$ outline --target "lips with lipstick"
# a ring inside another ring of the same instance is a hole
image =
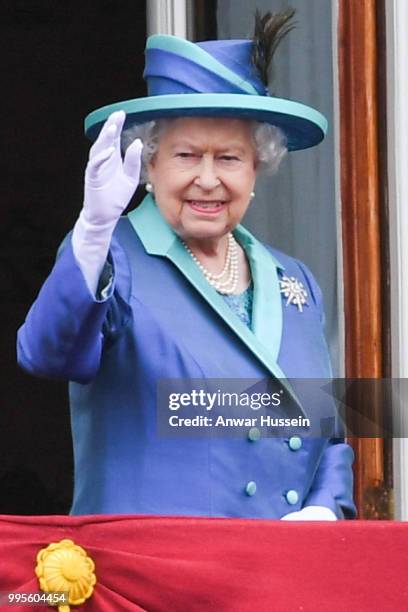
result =
[[[188,199],[186,201],[190,208],[197,212],[205,213],[210,214],[214,214],[218,213],[226,207],[227,203],[222,200],[196,200]]]

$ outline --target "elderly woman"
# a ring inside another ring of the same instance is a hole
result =
[[[267,166],[275,169],[286,151],[316,145],[324,136],[325,120],[319,113],[300,104],[267,96],[261,66],[254,70],[252,41],[214,41],[196,44],[171,36],[153,36],[148,39],[145,76],[149,86],[149,97],[116,104],[94,111],[86,120],[87,134],[95,139],[86,171],[84,205],[71,236],[66,238],[55,265],[18,335],[19,363],[32,374],[69,380],[75,466],[73,514],[116,513],[332,520],[353,517],[351,448],[337,437],[264,437],[258,427],[249,427],[237,438],[204,436],[173,438],[157,434],[157,386],[162,380],[278,380],[306,415],[287,378],[329,378],[330,365],[322,328],[321,293],[311,273],[297,261],[262,244],[239,224],[251,201],[258,171]],[[140,164],[148,193],[139,208],[121,217],[139,182]],[[124,123],[125,139],[132,140],[122,160],[121,142]],[[135,138],[135,131],[143,138],[144,146]]]

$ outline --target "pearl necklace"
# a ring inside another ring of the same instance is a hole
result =
[[[208,270],[199,260],[183,240],[182,243],[211,286],[212,286],[220,293],[227,295],[235,293],[237,287],[239,276],[238,253],[238,245],[232,233],[228,233],[228,244],[225,263],[224,267],[221,273],[215,274]],[[227,274],[227,278],[223,281],[221,279]]]

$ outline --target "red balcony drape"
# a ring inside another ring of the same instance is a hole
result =
[[[26,517],[20,516],[0,516],[0,592],[14,591],[31,592],[39,590],[35,569],[37,552],[51,543],[68,538],[85,549],[95,562],[97,581],[93,595],[85,604],[70,609],[87,612],[133,612],[144,610],[151,612],[189,612],[213,610],[218,612],[307,611],[361,611],[408,609],[408,524],[388,521],[340,521],[336,523],[299,523],[241,519],[218,519],[170,517],[98,516],[73,517],[59,516]],[[16,612],[51,610],[47,607],[27,606],[2,608]]]

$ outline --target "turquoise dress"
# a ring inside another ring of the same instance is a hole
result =
[[[252,314],[253,292],[253,286],[251,282],[247,289],[243,292],[239,294],[235,295],[222,295],[225,301],[231,309],[246,326],[251,330],[252,322]]]

